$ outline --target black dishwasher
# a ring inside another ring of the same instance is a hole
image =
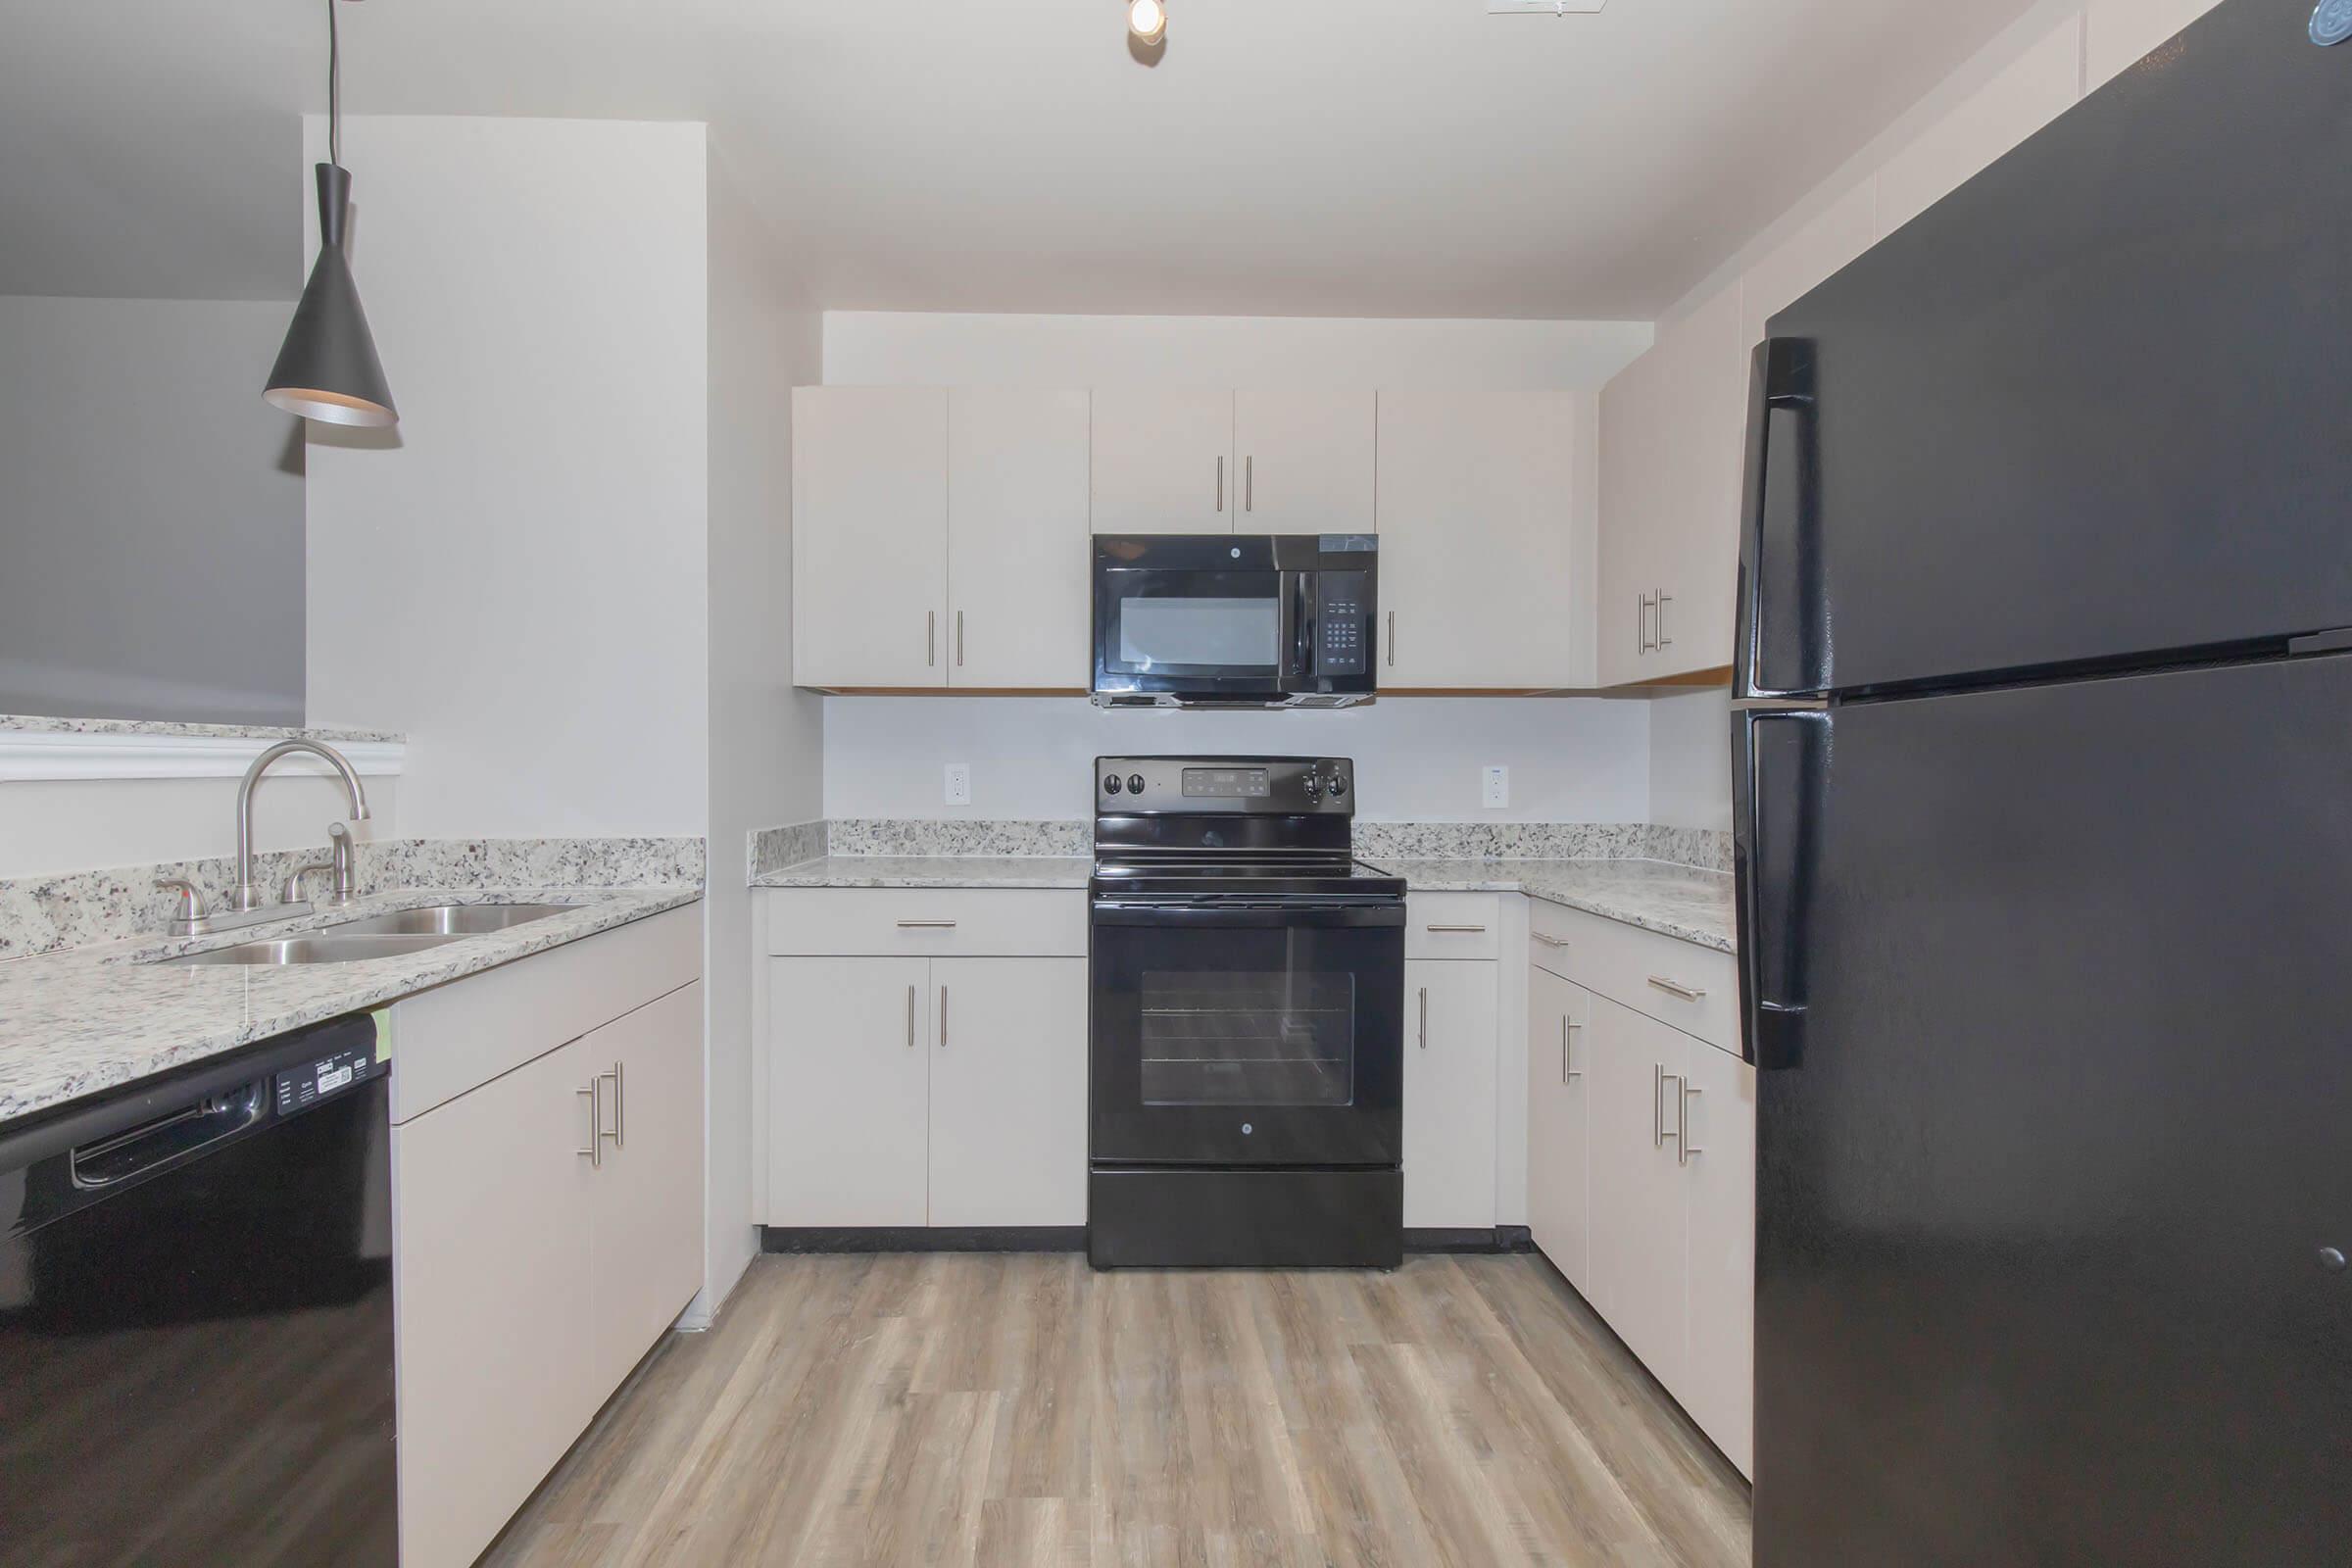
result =
[[[358,1014],[292,1033],[216,1060],[0,1129],[0,1563],[389,1564],[397,1561],[389,1149],[389,1060],[379,1054],[373,1017]]]

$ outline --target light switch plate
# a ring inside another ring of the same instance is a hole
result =
[[[951,806],[967,806],[971,804],[971,774],[970,763],[947,763],[945,770],[945,804]]]
[[[1482,802],[1486,808],[1507,808],[1509,804],[1509,782],[1507,765],[1488,765],[1482,769]]]

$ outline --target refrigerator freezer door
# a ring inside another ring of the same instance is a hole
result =
[[[2352,623],[2352,49],[2314,49],[2306,34],[2310,0],[2230,0],[1775,318],[1769,329],[1807,357],[1808,402],[1781,402],[1749,456],[1750,549],[1740,651],[1757,692],[1853,691],[2093,662],[2152,664],[2179,651],[2227,649]]]
[[[1755,1560],[1763,1568],[1889,1562],[1920,1568],[2019,1564],[2340,1564],[2352,1536],[2352,1272],[2330,1268],[2328,1249],[2352,1252],[2352,655],[1843,706],[1769,742],[1810,755],[1817,776],[1792,909],[1767,900],[1757,916],[1768,948],[1794,914],[1805,935],[1790,985],[1804,1004],[1801,1051],[1760,1071]]]

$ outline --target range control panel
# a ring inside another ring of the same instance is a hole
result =
[[[1146,815],[1157,813],[1353,814],[1355,784],[1351,760],[1284,758],[1100,758],[1096,764],[1097,815]]]

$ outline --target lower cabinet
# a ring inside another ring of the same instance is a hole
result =
[[[1086,1222],[1088,975],[1083,957],[786,956],[769,959],[766,1223],[779,1226],[835,1228],[1076,1226]]]
[[[398,1445],[401,1561],[410,1568],[471,1563],[579,1435],[608,1396],[691,1299],[702,1282],[703,1080],[702,986],[698,980],[394,1127]]]
[[[1496,1223],[1497,962],[1492,959],[1408,959],[1405,965],[1405,1020],[1402,1125],[1403,1225],[1408,1229],[1490,1229]]]
[[[1579,1292],[1592,1298],[1591,1268],[1592,1228],[1589,1097],[1592,1089],[1591,1021],[1594,999],[1580,987],[1541,968],[1532,968],[1529,1013],[1529,1225],[1534,1242]]]

